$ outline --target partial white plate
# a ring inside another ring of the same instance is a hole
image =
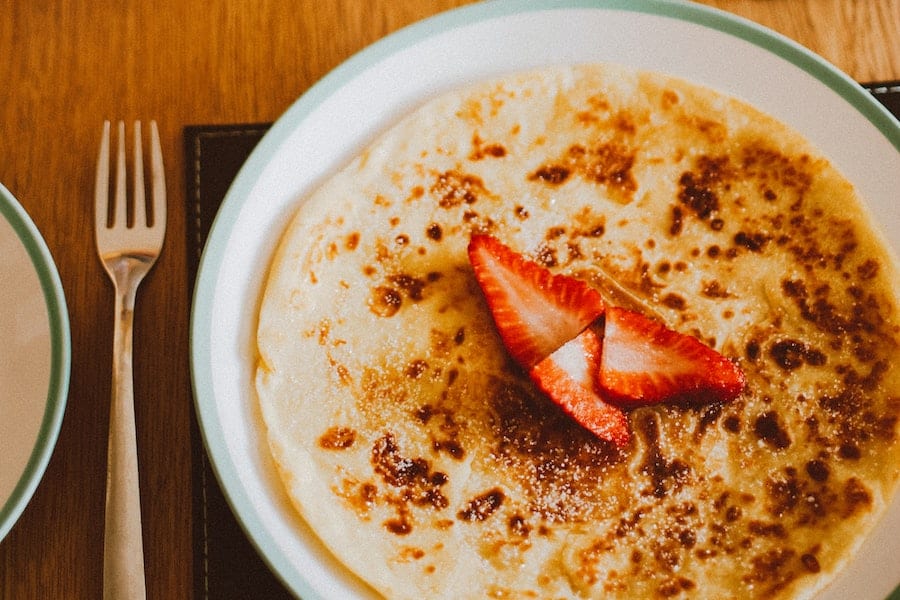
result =
[[[42,237],[26,212],[6,188],[0,185],[0,315],[0,541],[9,532],[30,500],[43,475],[55,445],[64,412],[68,388],[70,364],[70,338],[68,316],[63,291],[55,265]]]
[[[604,61],[669,73],[743,99],[803,132],[857,187],[870,204],[895,252],[900,246],[900,127],[895,119],[852,80],[790,40],[735,16],[692,4],[637,0],[577,1],[498,0],[448,12],[401,30],[352,57],[299,98],[258,145],[233,184],[213,225],[197,278],[191,329],[193,383],[200,424],[211,461],[234,512],[267,563],[291,590],[305,599],[371,597],[371,593],[325,553],[308,527],[296,517],[283,493],[266,448],[253,388],[254,336],[259,295],[269,259],[287,221],[304,196],[403,115],[427,99],[475,80],[551,64]],[[900,503],[896,498],[888,516],[851,567],[823,597],[884,599],[899,581],[895,558],[900,555]]]

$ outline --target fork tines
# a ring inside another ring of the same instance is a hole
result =
[[[141,122],[135,120],[133,136],[133,155],[132,166],[133,174],[132,193],[128,194],[126,178],[126,150],[124,121],[117,121],[118,143],[115,161],[116,166],[114,196],[110,197],[109,189],[110,149],[110,121],[104,121],[95,184],[95,230],[98,236],[98,246],[100,238],[105,230],[143,229],[158,234],[160,242],[165,228],[166,212],[165,182],[158,129],[155,121],[150,122],[151,135],[150,148],[151,203],[146,203]]]

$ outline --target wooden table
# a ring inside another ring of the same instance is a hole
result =
[[[356,51],[403,26],[437,12],[464,4],[466,0],[272,0],[217,2],[178,0],[105,2],[0,0],[0,179],[21,202],[43,234],[58,265],[70,312],[73,365],[67,408],[58,443],[42,483],[18,523],[0,545],[0,598],[95,598],[100,597],[105,471],[112,335],[112,289],[95,255],[92,225],[93,170],[102,119],[156,119],[160,123],[171,207],[164,255],[141,288],[135,327],[135,379],[147,581],[150,598],[190,598],[193,594],[190,427],[191,419],[188,330],[189,306],[185,243],[183,128],[188,124],[273,121],[307,88]],[[709,0],[709,4],[740,14],[774,29],[819,53],[859,81],[900,79],[900,0]]]

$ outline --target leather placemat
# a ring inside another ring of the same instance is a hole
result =
[[[192,425],[194,574],[195,598],[205,600],[257,599],[279,600],[293,597],[273,574],[244,534],[225,499],[208,459],[194,415]],[[187,190],[187,245],[189,288],[191,295],[202,250],[217,210],[239,169],[268,128],[267,124],[216,126],[189,126],[184,130]]]
[[[900,120],[900,80],[895,81],[866,84],[863,86],[880,101]]]
[[[222,600],[256,598],[275,600],[292,597],[260,558],[240,527],[226,502],[210,465],[195,422],[193,431],[194,487],[194,529],[196,598]],[[236,125],[188,126],[184,131],[187,172],[187,236],[189,289],[193,286],[202,249],[217,210],[239,169],[270,126],[266,123]],[[900,119],[900,81],[865,84],[867,89]]]

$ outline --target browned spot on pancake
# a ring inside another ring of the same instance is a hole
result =
[[[389,531],[397,535],[406,535],[412,531],[412,507],[429,508],[439,511],[447,507],[448,501],[440,489],[449,481],[444,473],[432,470],[430,461],[423,458],[403,456],[392,433],[385,433],[372,444],[371,461],[375,472],[388,485],[397,491],[386,498],[396,511],[396,518],[387,520],[384,524]]]
[[[428,367],[428,363],[422,359],[415,359],[408,364],[405,373],[407,378],[414,380],[419,379]]]
[[[606,219],[605,215],[594,213],[590,208],[586,208],[575,215],[573,235],[577,237],[596,238],[602,237],[606,231]]]
[[[623,456],[610,444],[599,439],[579,425],[547,398],[511,381],[492,379],[484,392],[493,416],[488,423],[492,442],[491,454],[497,457],[498,466],[507,472],[524,487],[527,499],[535,514],[550,522],[577,522],[588,520],[600,510],[610,494],[597,484],[612,465],[622,460]]]
[[[332,325],[331,321],[328,319],[323,319],[318,322],[316,330],[313,332],[309,332],[309,335],[316,335],[318,339],[318,343],[321,345],[325,345],[329,337]]]
[[[517,513],[509,517],[507,524],[509,533],[515,536],[523,538],[528,537],[532,529],[531,527],[523,516]]]
[[[760,252],[765,246],[770,239],[770,237],[760,232],[752,232],[750,233],[741,231],[734,235],[734,243],[738,246],[742,247],[753,252]]]
[[[619,203],[629,203],[638,187],[632,172],[635,159],[634,151],[617,142],[601,142],[589,147],[579,144],[571,145],[564,156],[541,166],[528,176],[529,181],[540,181],[553,186],[560,185],[569,179],[573,174],[577,174],[585,180],[605,186]]]
[[[796,555],[796,551],[787,547],[777,547],[751,557],[752,570],[743,578],[745,583],[763,585],[770,595],[783,588],[795,578],[796,574],[791,567],[791,563]]]
[[[661,584],[657,590],[660,595],[665,598],[673,597],[694,590],[696,586],[695,582],[688,578],[682,576],[668,580]]]
[[[407,535],[412,532],[412,523],[409,509],[404,505],[399,505],[397,508],[397,518],[389,519],[384,522],[385,529],[398,536]]]
[[[645,445],[645,453],[643,462],[640,471],[651,479],[651,490],[646,490],[642,493],[651,495],[657,498],[663,498],[670,492],[680,489],[690,475],[690,466],[679,459],[668,459],[663,456],[660,446],[658,417],[652,413],[643,413],[636,418],[635,429],[642,435]]]
[[[820,563],[814,554],[806,553],[801,556],[801,561],[805,569],[810,573],[819,573],[821,569]]]
[[[494,488],[484,493],[477,496],[468,502],[465,507],[457,513],[457,518],[461,520],[470,522],[475,521],[483,521],[490,517],[495,511],[499,509],[505,498],[505,494],[498,488]]]
[[[534,257],[535,262],[545,267],[550,268],[557,266],[559,264],[557,258],[557,252],[555,248],[547,244],[541,244]]]
[[[795,467],[785,467],[783,471],[767,478],[765,484],[768,501],[767,506],[768,512],[782,523],[794,523],[800,526],[813,526],[826,519],[847,518],[856,510],[848,511],[847,504],[827,481],[829,477],[814,467],[812,474],[805,468],[807,477],[802,477]]]
[[[844,484],[843,496],[844,507],[842,517],[847,518],[852,516],[860,510],[870,510],[872,503],[872,499],[871,494],[865,484],[856,477],[852,477]]]
[[[728,415],[723,421],[723,427],[728,431],[732,433],[736,433],[740,432],[741,428],[741,423],[740,418],[735,415]]]
[[[722,285],[719,281],[715,280],[709,282],[705,282],[701,292],[702,295],[708,298],[719,299],[725,299],[733,296]]]
[[[788,371],[794,370],[806,364],[813,366],[819,366],[824,365],[826,361],[826,357],[824,353],[799,341],[791,339],[786,339],[775,342],[770,349],[770,355],[777,365],[782,369]]]
[[[860,364],[837,364],[833,367],[845,388],[820,399],[820,403],[830,412],[833,422],[838,422],[846,430],[844,435],[864,441],[879,429],[875,415],[880,412],[889,418],[896,418],[897,411],[874,407],[864,410],[870,403],[868,395],[880,385],[888,369],[888,356],[897,349],[896,327],[891,327],[888,312],[891,306],[876,291],[851,284],[842,294],[830,285],[816,283],[815,279],[794,278],[782,280],[782,291],[787,300],[792,303],[801,317],[831,339],[830,345],[833,350],[844,349]]]
[[[481,178],[475,175],[463,173],[456,170],[448,170],[438,175],[430,190],[433,195],[437,197],[439,206],[443,208],[453,208],[463,204],[470,205],[475,203],[479,198],[486,197],[490,195]]]
[[[806,467],[806,471],[812,480],[820,483],[826,481],[830,474],[830,470],[826,462],[816,459],[807,462]]]
[[[707,220],[720,209],[720,194],[728,188],[729,184],[727,180],[732,176],[728,157],[715,157],[702,156],[697,159],[695,169],[691,171],[684,172],[678,180],[679,185],[678,200],[702,220]]]
[[[359,243],[360,238],[360,234],[357,232],[353,232],[346,237],[345,244],[345,248],[352,251],[356,249]]]
[[[819,397],[818,404],[824,410],[828,425],[836,431],[837,440],[832,441],[844,450],[840,453],[843,458],[854,458],[864,444],[868,444],[875,440],[891,441],[895,439],[899,411],[896,399],[890,400],[876,412],[876,408],[870,405],[870,393],[865,385],[851,383],[835,395],[823,395]]]
[[[661,94],[660,103],[663,109],[668,110],[674,107],[679,104],[680,100],[679,95],[675,91],[668,89],[664,89]]]
[[[780,202],[789,203],[788,209],[798,211],[813,180],[816,167],[805,153],[797,156],[788,155],[761,142],[751,142],[742,147],[739,167],[743,178],[759,181],[760,195],[770,200],[772,195],[765,192],[775,186],[781,191],[784,198],[779,197]]]
[[[842,459],[849,460],[859,460],[862,455],[859,447],[854,443],[842,443],[838,449],[838,454]]]
[[[704,117],[700,115],[691,115],[680,119],[681,123],[694,133],[699,134],[708,140],[711,144],[717,144],[726,140],[728,135],[728,130],[725,124],[715,120]]]
[[[473,135],[472,144],[472,150],[469,156],[469,160],[479,161],[485,158],[501,158],[505,156],[507,152],[505,147],[499,143],[486,143],[477,133]]]
[[[589,150],[585,150],[579,146],[570,147],[569,153],[579,167],[582,175],[586,179],[599,183],[618,190],[630,199],[637,187],[637,183],[631,171],[635,159],[634,153],[623,146],[615,143],[607,143],[595,147]]]
[[[352,385],[353,381],[348,368],[342,363],[337,361],[329,355],[329,364],[335,371],[338,376],[339,383],[344,386],[348,386]]]
[[[566,228],[561,226],[554,226],[548,228],[545,233],[545,240],[551,241],[562,236],[566,234]]]
[[[777,414],[773,411],[768,411],[758,416],[755,421],[754,426],[754,432],[758,438],[764,441],[770,446],[776,449],[781,450],[790,446],[791,440],[788,434],[781,425]]]
[[[461,425],[457,422],[454,412],[446,408],[429,404],[425,404],[414,411],[413,416],[424,426],[430,437],[432,449],[437,453],[445,453],[457,460],[462,460],[465,455],[465,450],[460,440]],[[455,369],[451,373],[451,379],[455,378]],[[447,384],[452,385],[452,381]]]
[[[440,329],[432,329],[429,333],[430,343],[431,349],[435,356],[446,358],[450,356],[453,350],[456,345],[455,341],[456,332],[451,333]]]
[[[567,255],[566,259],[568,263],[585,258],[580,246],[577,242],[567,242],[566,245]]]
[[[410,191],[410,195],[407,201],[417,200],[423,197],[425,193],[424,187],[420,185],[415,185]]]
[[[687,302],[685,298],[677,294],[669,293],[664,296],[661,300],[661,303],[665,306],[672,309],[681,311],[685,309],[687,305]]]
[[[711,426],[717,422],[722,413],[724,408],[724,404],[720,402],[717,402],[704,406],[700,410],[700,418],[695,431],[695,439],[699,439],[707,430]]]
[[[423,297],[423,292],[426,285],[426,280],[406,274],[391,275],[388,279],[392,283],[405,293],[408,298],[414,302],[422,301]]]
[[[425,299],[427,286],[438,281],[443,277],[440,272],[432,271],[422,276],[416,276],[406,273],[400,273],[390,274],[385,277],[386,285],[373,286],[368,302],[368,306],[373,313],[382,317],[390,317],[396,314],[402,306],[405,298],[414,303],[418,303]]]
[[[431,223],[426,230],[426,234],[428,238],[434,241],[440,241],[443,236],[443,231],[441,225],[437,223]]]
[[[608,99],[604,96],[599,94],[595,94],[587,98],[587,104],[589,105],[590,109],[596,112],[603,111],[608,111],[610,108],[610,103]]]
[[[319,438],[318,443],[321,448],[329,450],[341,450],[349,448],[353,445],[356,439],[356,432],[351,428],[339,426],[333,426],[323,433]]]
[[[876,277],[879,270],[879,264],[876,260],[871,259],[867,260],[857,268],[857,273],[860,279],[865,281],[873,279]]]
[[[390,317],[397,313],[402,304],[402,297],[396,289],[386,286],[376,286],[372,291],[369,301],[369,308],[375,314],[381,317]]]
[[[539,180],[550,185],[559,185],[565,182],[571,174],[571,170],[565,166],[557,165],[547,165],[539,168],[533,173],[528,176],[529,181],[535,181]]]
[[[613,127],[618,133],[626,135],[631,135],[635,134],[637,130],[636,119],[636,115],[626,111],[619,111],[612,120]]]
[[[745,355],[749,361],[754,362],[758,360],[761,355],[760,341],[752,339],[746,343],[745,348]]]
[[[408,546],[401,549],[397,556],[401,562],[407,562],[417,560],[419,560],[425,556],[425,552],[422,548]]]
[[[774,522],[765,522],[757,520],[748,521],[747,527],[749,532],[755,536],[762,537],[772,537],[782,539],[787,538],[787,531],[785,527],[782,523]]]
[[[351,478],[346,478],[341,481],[341,486],[334,490],[337,495],[349,504],[360,519],[369,520],[372,508],[376,505],[378,498],[378,489],[376,485],[370,482],[365,482],[361,483]]]

